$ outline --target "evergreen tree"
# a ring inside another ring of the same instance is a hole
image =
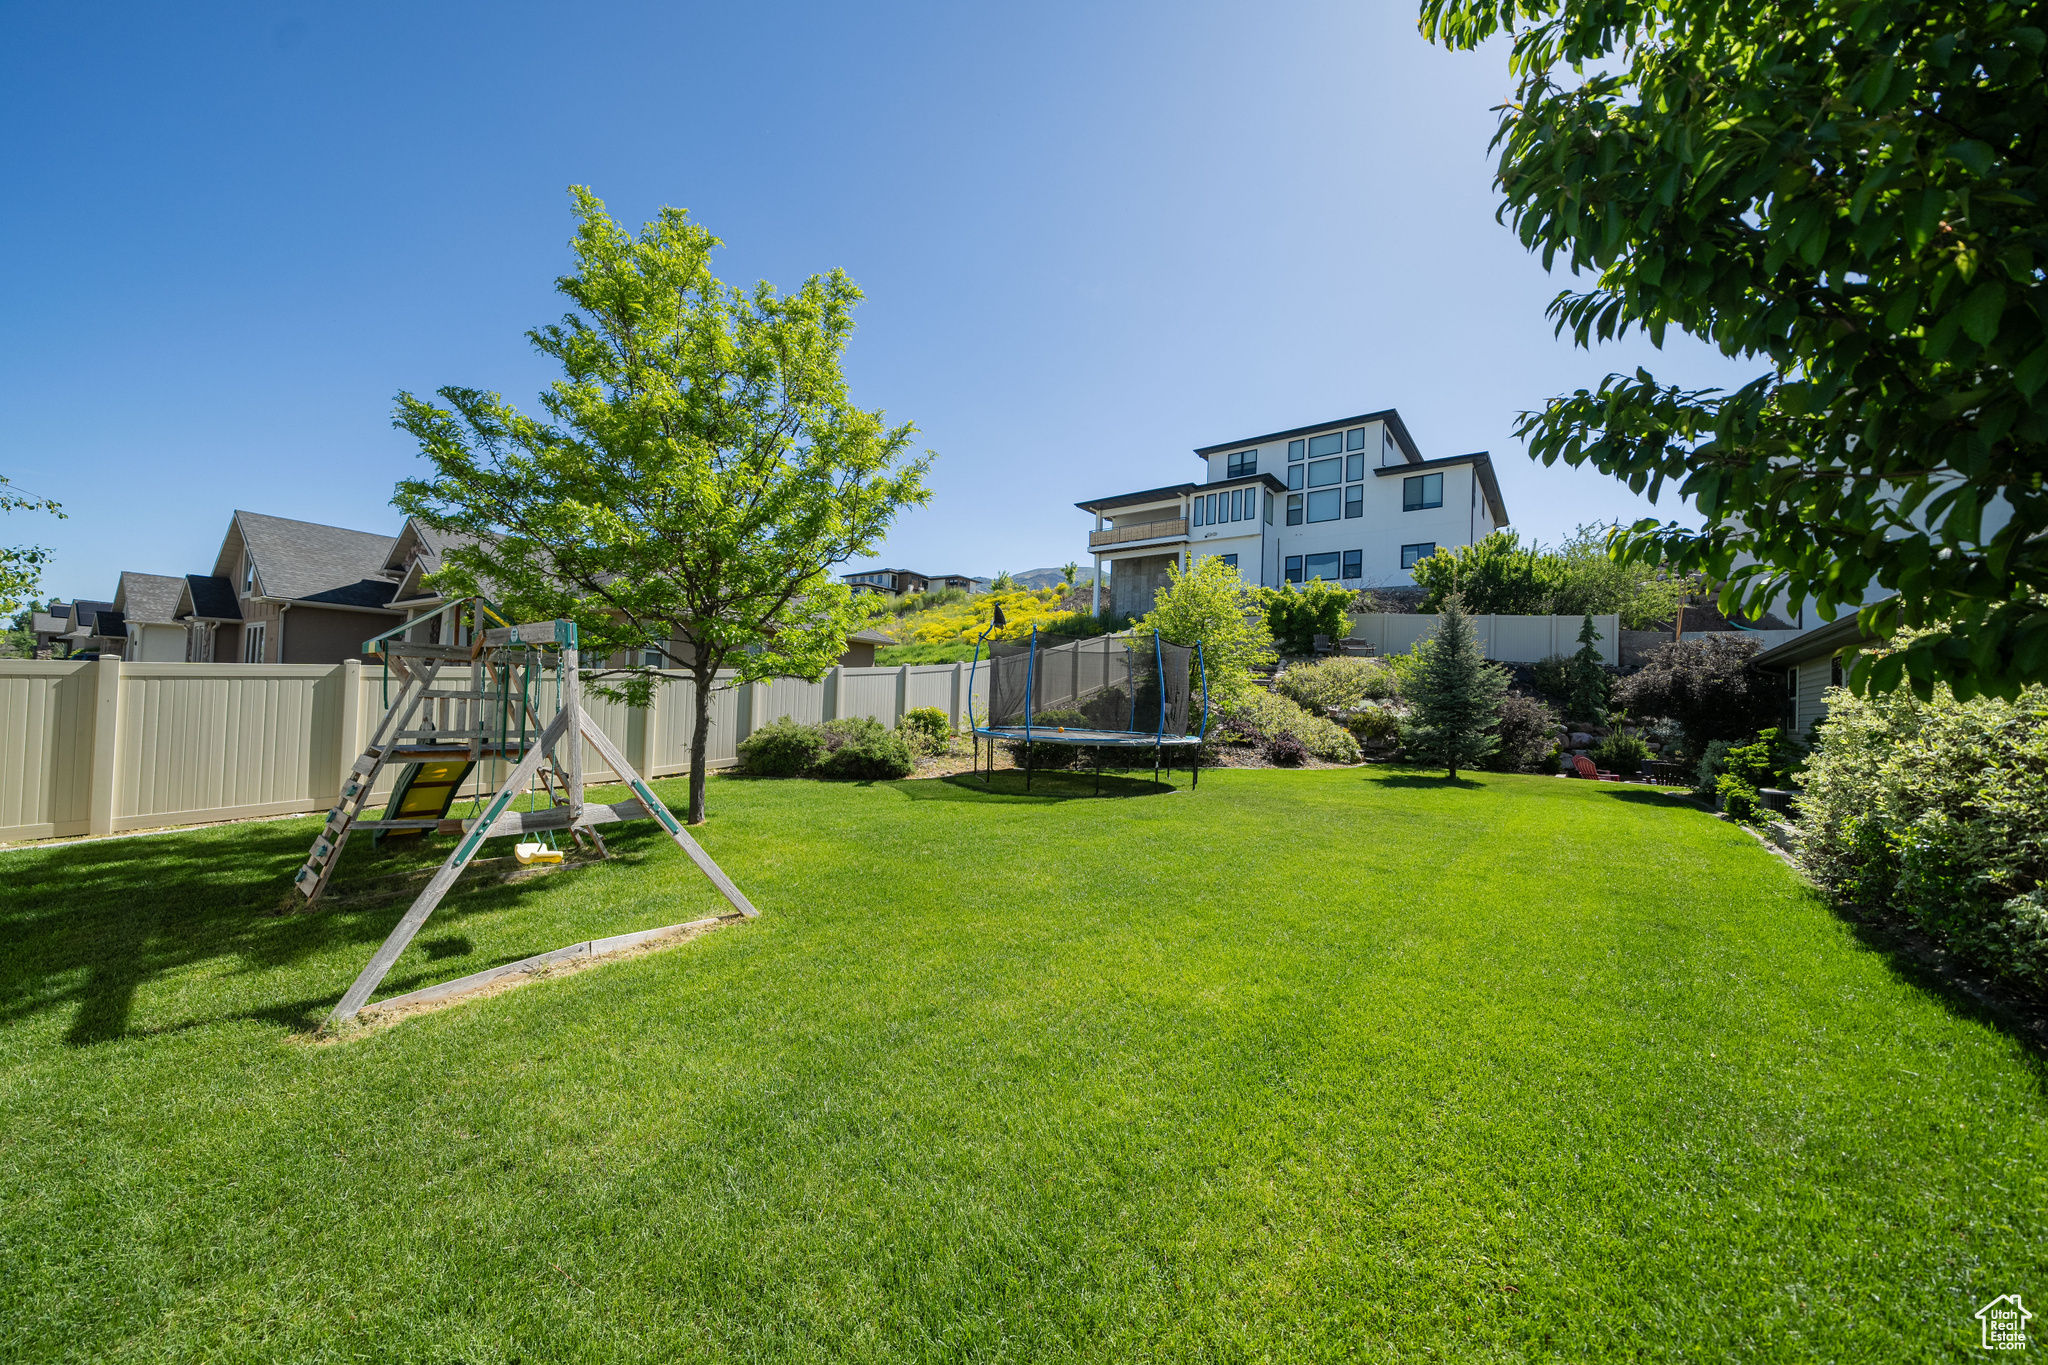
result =
[[[1594,625],[1591,614],[1587,614],[1577,637],[1580,647],[1569,660],[1568,674],[1570,718],[1604,721],[1611,688],[1611,681],[1595,645],[1602,637]]]
[[[1422,661],[1405,688],[1411,704],[1410,720],[1403,725],[1403,743],[1415,758],[1444,763],[1449,777],[1455,779],[1460,766],[1470,768],[1499,749],[1499,706],[1509,684],[1505,671],[1483,659],[1474,628],[1457,593],[1445,597],[1433,631],[1415,648]]]

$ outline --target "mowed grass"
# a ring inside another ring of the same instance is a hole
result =
[[[1646,790],[1548,779],[1332,771],[1212,771],[1195,792],[1041,779],[1038,796],[963,780],[846,785],[717,779],[703,841],[765,913],[678,948],[456,1006],[333,1046],[307,1036],[406,906],[403,899],[274,918],[312,820],[0,854],[0,1358],[37,1361],[1188,1360],[1928,1360],[1974,1352],[1976,1306],[2000,1293],[2044,1294],[2044,1074],[2035,1056],[1862,943],[1748,835]],[[678,852],[644,823],[618,833],[619,862],[451,896],[391,976],[386,995],[589,937],[713,914],[720,904]],[[349,851],[343,886],[438,855]]]

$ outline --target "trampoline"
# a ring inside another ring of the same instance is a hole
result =
[[[1114,756],[1151,753],[1156,781],[1163,766],[1170,773],[1176,757],[1186,755],[1193,785],[1199,784],[1199,750],[1205,736],[1208,711],[1205,663],[1199,645],[1192,649],[1164,642],[1157,633],[1080,638],[1043,636],[1034,628],[1028,643],[988,642],[986,660],[979,649],[970,671],[970,697],[974,696],[975,674],[984,667],[989,673],[987,717],[973,726],[976,773],[991,783],[998,743],[1021,744],[1026,790],[1031,788],[1033,745],[1068,745],[1093,757],[1098,794],[1101,774]],[[981,742],[988,740],[989,768],[981,769]]]

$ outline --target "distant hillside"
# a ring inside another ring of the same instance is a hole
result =
[[[1043,588],[1057,586],[1062,580],[1062,571],[1057,567],[1045,567],[1012,574],[1013,578],[1021,585],[1033,588]],[[1084,567],[1076,577],[1076,584],[1092,583],[1093,575],[1092,570]]]

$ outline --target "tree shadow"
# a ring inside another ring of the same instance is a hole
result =
[[[1610,798],[1636,804],[1671,809],[1702,810],[1701,804],[1680,789],[1599,783],[1600,794]]]
[[[886,784],[913,800],[1025,804],[1061,803],[1074,800],[1119,799],[1170,794],[1180,789],[1171,782],[1103,773],[1099,781],[1092,771],[1041,770],[1031,774],[1030,789],[1026,790],[1026,775],[1018,769],[997,769],[992,775],[954,774],[933,779],[907,779]]]
[[[303,912],[290,884],[320,823],[318,816],[156,836],[0,852],[0,932],[9,950],[0,956],[0,1025],[68,1008],[74,1011],[63,1039],[69,1046],[90,1046],[145,1032],[132,1024],[138,993],[156,978],[208,963],[225,963],[225,975],[269,973],[335,950],[366,958],[408,908],[425,879],[407,884],[395,874],[424,873],[445,859],[454,839],[444,836],[372,848],[367,839],[351,840],[329,890],[333,899]],[[460,882],[434,915],[441,934],[424,945],[430,962],[471,956],[476,946],[457,930],[464,915],[506,908],[544,888],[550,877],[507,883]],[[335,997],[306,1001],[274,1001],[220,1018],[250,1018],[302,1028],[318,1022]],[[638,860],[657,831],[650,825],[607,841],[628,862]]]
[[[1441,774],[1433,775],[1414,773],[1387,775],[1367,774],[1365,780],[1379,786],[1393,788],[1444,788],[1469,790],[1483,788],[1486,784],[1468,777],[1449,778]]]

